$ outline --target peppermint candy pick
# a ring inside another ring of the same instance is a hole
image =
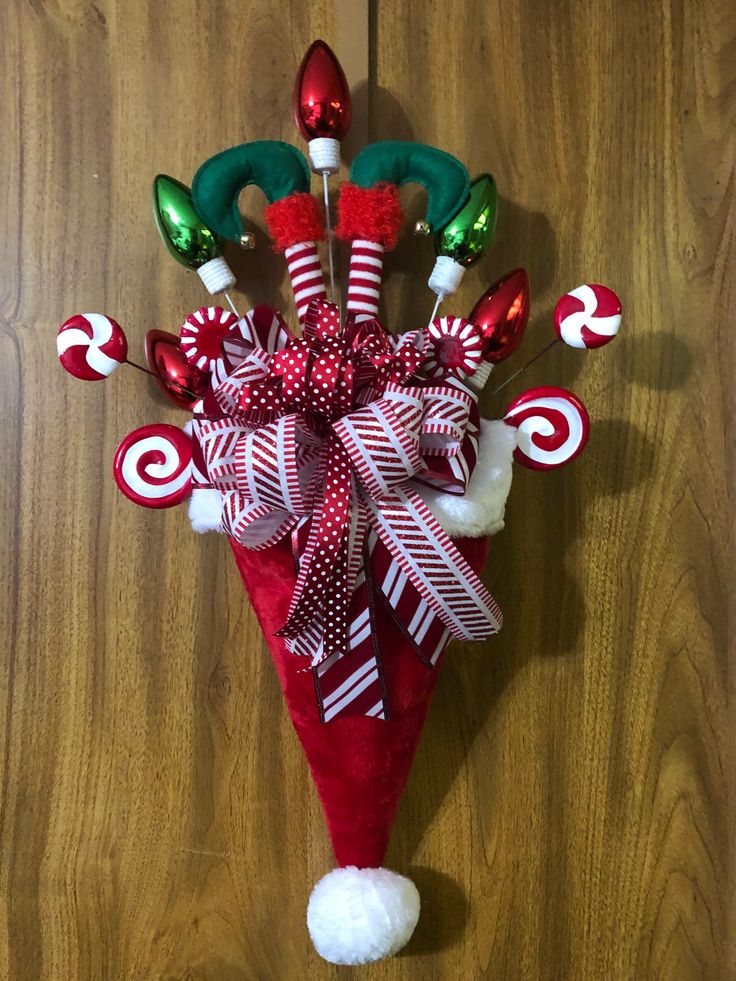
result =
[[[568,463],[581,453],[587,443],[590,429],[590,420],[585,406],[574,394],[560,387],[544,386],[528,390],[511,403],[504,416],[504,421],[509,425],[516,427],[518,432],[518,444],[514,454],[516,461],[529,469],[542,470],[556,469]]]
[[[127,340],[123,331],[117,322],[103,314],[95,313],[74,315],[63,323],[57,334],[57,353],[60,361],[65,370],[78,379],[91,381],[104,380],[127,360]]]
[[[113,461],[113,473],[117,486],[125,496],[138,505],[150,508],[168,508],[178,504],[190,495],[192,480],[192,440],[187,434],[175,426],[164,424],[156,424],[141,427],[128,434],[119,445]]]
[[[454,377],[462,379],[474,373],[482,361],[483,347],[483,339],[478,329],[471,323],[463,318],[455,316],[443,316],[432,321],[426,330],[427,344],[425,350],[428,357],[423,366],[428,375],[435,378]]]
[[[554,326],[559,338],[570,346],[581,349],[592,349],[600,347],[610,342],[618,332],[621,321],[622,306],[619,298],[610,288],[597,284],[584,284],[564,295],[557,303],[554,314]]]
[[[187,360],[202,372],[213,372],[220,363],[223,355],[222,344],[238,323],[238,318],[231,312],[217,306],[201,307],[201,308],[189,315],[180,330],[180,340],[181,348]]]

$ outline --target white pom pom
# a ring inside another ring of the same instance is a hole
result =
[[[210,294],[215,294],[229,289],[235,285],[236,281],[235,277],[226,260],[222,257],[217,257],[205,263],[196,270]]]
[[[436,294],[444,297],[454,294],[457,290],[465,273],[465,267],[458,263],[450,257],[441,255],[436,258],[433,270],[428,281],[429,288]]]
[[[202,488],[193,490],[189,503],[189,517],[192,528],[195,532],[202,533],[210,531],[222,531],[221,522],[223,500],[221,492],[215,488]]]
[[[311,167],[314,173],[319,174],[327,173],[334,174],[340,170],[340,142],[331,138],[316,138],[309,141],[309,154]]]
[[[307,924],[315,949],[327,961],[337,964],[354,965],[367,963],[391,956],[401,949],[410,939],[419,917],[420,901],[417,889],[409,879],[383,868],[358,868],[351,866],[333,870],[318,882],[311,895],[307,912]]]

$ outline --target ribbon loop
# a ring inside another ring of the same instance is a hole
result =
[[[395,486],[404,483],[423,468],[419,448],[418,434],[406,426],[390,399],[381,399],[334,422],[333,429],[344,446],[351,463],[370,497],[380,500],[388,495]]]

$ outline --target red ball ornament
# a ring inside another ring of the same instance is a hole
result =
[[[520,344],[527,324],[530,307],[530,297],[528,276],[524,269],[519,268],[507,274],[490,286],[480,298],[469,315],[468,320],[475,325],[484,337],[484,360],[493,364],[499,363],[513,354]]]
[[[115,481],[122,493],[135,503],[148,508],[168,508],[178,504],[190,495],[192,480],[192,442],[190,437],[179,428],[165,424],[143,426],[127,435],[119,445],[114,458],[113,471]]]
[[[175,335],[164,331],[152,330],[146,335],[145,348],[146,357],[149,367],[154,372],[156,384],[168,401],[181,408],[190,410],[194,403],[206,393],[209,383],[209,374],[201,371],[194,365],[189,363],[181,348],[179,338]]]
[[[122,329],[116,321],[102,314],[89,313],[75,315],[64,322],[58,331],[57,340],[57,351],[60,362],[67,372],[82,380],[102,380],[114,372],[127,358],[127,340]]]
[[[582,452],[589,438],[590,422],[587,410],[579,398],[567,390],[553,386],[542,386],[526,391],[511,403],[504,416],[504,422],[518,429],[518,445],[514,452],[515,460],[529,469],[548,470],[564,466]]]
[[[564,295],[557,303],[554,314],[554,326],[559,338],[570,346],[581,349],[592,349],[600,347],[610,342],[618,332],[621,322],[622,306],[620,300],[613,290],[600,284],[584,284]]]
[[[322,40],[315,40],[306,53],[298,72],[294,93],[294,115],[296,124],[305,140],[328,138],[341,141],[347,133],[351,118],[351,98],[348,84],[341,65],[330,47]]]

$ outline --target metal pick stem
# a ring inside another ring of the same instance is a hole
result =
[[[328,260],[330,281],[331,299],[333,303],[338,302],[336,298],[335,277],[333,249],[333,237],[331,225],[330,209],[328,187],[329,171],[323,171],[323,182],[326,228],[328,243]]]
[[[126,358],[123,363],[131,366],[155,378],[158,377],[157,374],[149,369]]]
[[[560,342],[560,338],[558,336],[537,353],[521,367],[504,381],[501,385],[494,389],[492,394],[495,394],[501,390],[535,362],[540,358],[556,344]]]
[[[437,294],[437,298],[429,322],[428,326],[430,326],[434,320],[437,314],[439,308],[445,297],[445,294],[441,292]]]
[[[126,358],[123,363],[131,366],[139,370],[156,379],[159,379],[159,375],[155,372],[140,365]],[[193,392],[176,382],[172,382],[172,387],[174,387],[184,394],[195,399],[199,398],[196,393]]]
[[[240,315],[235,306],[228,292],[225,290],[224,295],[229,306],[234,315],[240,320]]]

